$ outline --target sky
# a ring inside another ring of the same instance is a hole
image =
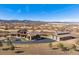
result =
[[[0,4],[0,19],[7,20],[26,20],[39,21],[43,21],[54,22],[52,21],[61,22],[79,22],[79,4]]]

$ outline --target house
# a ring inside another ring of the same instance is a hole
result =
[[[71,39],[76,38],[74,37],[68,32],[55,32],[55,33],[52,38],[53,38],[53,40],[59,41]]]
[[[16,34],[17,34],[18,37],[27,37],[27,29],[21,29],[19,30],[18,30]]]

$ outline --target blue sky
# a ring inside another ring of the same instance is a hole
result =
[[[50,21],[48,22],[55,21],[70,22],[79,22],[79,5],[77,4],[0,4],[0,19],[9,20],[18,20],[16,19],[21,20],[26,20],[41,21]]]

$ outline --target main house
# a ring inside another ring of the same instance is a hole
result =
[[[45,37],[56,41],[66,40],[69,39],[73,39],[74,37],[68,32],[62,32],[58,31],[52,32],[45,32],[41,31],[43,32],[39,32],[33,31],[35,32],[28,32],[28,30],[26,29],[20,29],[18,30],[14,31],[16,30],[11,31],[9,30],[5,31],[7,30],[1,31],[0,32],[0,37],[8,37],[6,36],[15,37],[25,37],[25,38],[29,37],[29,40],[33,40],[32,39],[31,37],[34,35],[39,35],[44,36],[42,35],[47,35],[47,37]]]

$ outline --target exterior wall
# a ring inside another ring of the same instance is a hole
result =
[[[60,37],[57,37],[56,41],[60,41]]]
[[[53,39],[53,36],[51,35],[48,37],[51,39]]]
[[[56,36],[53,36],[53,40],[58,41],[60,41],[60,37]]]
[[[53,40],[56,40],[56,36],[55,37],[54,35]]]

